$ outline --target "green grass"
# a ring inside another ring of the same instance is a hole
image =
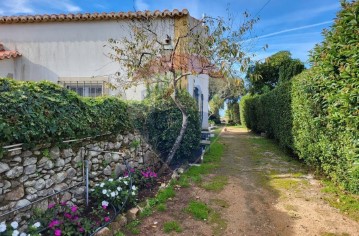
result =
[[[165,222],[163,228],[163,229],[165,233],[169,233],[173,231],[177,232],[179,232],[177,233],[182,232],[182,229],[179,223],[175,221],[168,221],[170,222]]]
[[[113,235],[116,236],[125,236],[125,234],[121,232],[117,232]]]
[[[140,213],[140,215],[139,213],[140,218],[144,218],[149,216],[153,214],[153,212],[152,207],[148,206],[144,208],[143,208]]]
[[[126,229],[130,231],[131,233],[136,235],[140,234],[140,229],[137,227],[142,223],[138,220],[135,220],[131,222],[126,225]]]
[[[323,181],[324,186],[326,186],[321,190],[326,193],[327,193],[325,197],[324,198],[330,205],[338,209],[345,214],[346,214],[351,218],[357,221],[359,221],[359,196],[357,195],[347,193],[343,191],[336,186],[331,182],[326,180],[327,181]]]
[[[218,192],[224,189],[225,185],[229,184],[228,183],[228,177],[226,176],[215,176],[208,182],[202,184],[201,187],[203,187],[205,190]]]
[[[193,166],[188,169],[182,176],[185,180],[181,180],[185,183],[187,183],[184,181],[189,181],[189,180],[195,183],[201,183],[202,179],[202,175],[204,175],[210,173],[210,171],[218,166],[221,160],[221,157],[223,153],[224,147],[224,145],[220,143],[216,142],[212,144],[210,151],[209,151],[204,155],[204,159],[203,163],[199,166]]]
[[[185,210],[192,215],[197,219],[201,220],[205,220],[208,219],[209,214],[211,210],[205,203],[198,201],[190,201],[187,208]]]
[[[216,235],[223,235],[223,233],[227,227],[227,221],[223,219],[219,213],[212,211],[209,216],[209,221],[211,225],[212,223],[213,234]]]
[[[172,184],[175,185],[179,185],[181,187],[185,188],[190,187],[190,180],[188,176],[183,175],[182,174],[178,180],[173,179],[175,180],[172,180]]]
[[[222,199],[217,199],[217,198],[215,199],[210,199],[210,203],[213,204],[214,204],[220,207],[224,208],[228,208],[230,206],[228,202],[227,201]]]
[[[176,197],[175,196],[176,194],[174,188],[171,186],[168,187],[159,191],[156,197],[158,203],[164,203],[170,198]]]
[[[161,212],[163,212],[167,210],[167,207],[165,203],[161,203],[157,205],[157,210]]]

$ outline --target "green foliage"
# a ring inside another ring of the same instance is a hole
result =
[[[176,194],[173,187],[171,186],[169,187],[168,187],[164,189],[159,191],[156,197],[156,199],[158,203],[165,203],[169,198],[173,198]]]
[[[134,220],[132,221],[126,225],[126,229],[130,231],[133,234],[137,235],[141,233],[140,228],[139,230],[139,225],[142,223],[138,220]]]
[[[211,209],[204,203],[199,201],[190,201],[187,208],[185,209],[188,213],[192,214],[195,218],[200,220],[204,220],[208,219],[209,214]]]
[[[228,183],[228,177],[226,176],[215,176],[209,181],[202,184],[201,187],[203,187],[205,190],[218,192],[224,189],[224,188]]]
[[[168,221],[170,222],[165,222],[163,228],[163,229],[165,233],[169,233],[173,231],[177,232],[179,232],[177,233],[182,232],[182,229],[179,223],[175,221]]]
[[[353,193],[359,193],[359,157],[358,153],[359,101],[359,68],[358,64],[359,58],[359,44],[358,23],[359,1],[350,3],[342,2],[343,10],[338,13],[338,17],[330,31],[325,32],[325,39],[323,43],[317,46],[312,53],[311,59],[313,63],[313,68],[298,75],[289,82],[282,84],[271,92],[261,96],[246,98],[241,106],[244,111],[244,117],[247,127],[258,132],[266,132],[272,137],[276,138],[281,145],[291,149],[301,158],[311,165],[315,166],[334,181]]]
[[[340,209],[340,211],[346,214],[353,219],[357,221],[359,221],[359,195],[349,194],[339,188],[329,181],[323,181],[324,186],[325,187],[321,190],[326,193],[325,198],[329,203],[331,205],[336,208]]]
[[[109,98],[107,97],[83,99],[75,93],[50,82],[22,82],[9,79],[0,78],[0,146],[17,143],[23,143],[28,146],[31,144],[42,142],[51,143],[56,143],[65,139],[80,138],[102,134],[109,132],[120,132],[131,129],[131,127],[127,113],[127,108],[126,104],[117,98],[113,97]]]
[[[160,91],[152,94],[140,104],[131,104],[131,110],[135,115],[133,117],[135,126],[143,135],[147,136],[150,143],[163,157],[166,157],[170,151],[180,131],[182,123],[182,115],[180,110],[176,106],[171,98]],[[201,132],[201,127],[198,109],[195,100],[186,91],[182,91],[178,94],[181,102],[185,107],[188,114],[188,125],[179,149],[178,149],[174,158],[174,162],[182,162],[192,157],[193,152],[199,148]]]
[[[304,64],[297,59],[292,59],[290,51],[280,51],[267,58],[266,58],[265,62],[258,62],[250,68],[247,73],[247,78],[250,83],[250,92],[257,94],[262,94],[268,92],[274,88],[278,84],[290,80],[294,76],[300,73],[304,70]]]

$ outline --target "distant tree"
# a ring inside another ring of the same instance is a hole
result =
[[[304,65],[301,61],[297,59],[292,59],[290,51],[280,51],[267,58],[266,58],[264,62],[257,62],[253,65],[249,67],[246,77],[250,85],[249,89],[251,93],[255,93],[260,94],[267,92],[271,90],[279,83],[289,80],[294,76],[300,73],[305,69]]]

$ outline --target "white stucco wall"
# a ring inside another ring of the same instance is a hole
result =
[[[15,80],[29,80],[33,81],[48,80],[56,83],[60,77],[88,77],[88,78],[100,76],[101,77],[115,74],[117,72],[123,72],[119,65],[108,57],[109,48],[104,47],[110,38],[117,39],[130,36],[129,21],[125,20],[119,21],[108,21],[41,23],[21,24],[4,24],[0,25],[0,40],[6,47],[20,52],[23,57],[16,59],[13,71]],[[158,34],[163,36],[170,35],[173,39],[174,31],[174,26],[173,19],[156,19]],[[133,88],[126,90],[125,98],[130,99],[141,100],[145,86],[138,86],[137,88]],[[6,67],[9,66],[0,62],[0,66]],[[119,91],[111,91],[110,94],[117,94]],[[0,67],[1,74],[4,69]]]
[[[205,74],[201,74],[196,76],[192,75],[188,76],[188,90],[192,97],[194,97],[194,89],[197,87],[200,96],[203,95],[203,105],[199,103],[198,106],[199,106],[199,110],[201,110],[201,105],[203,109],[202,128],[203,129],[208,129],[208,123],[209,103],[208,105],[209,90],[208,85],[209,87],[209,76]]]
[[[0,78],[8,77],[10,73],[11,74],[14,75],[14,60],[15,59],[12,58],[8,59],[0,60]]]

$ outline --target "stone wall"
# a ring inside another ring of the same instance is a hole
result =
[[[19,149],[6,152],[2,159],[0,159],[0,215],[15,209],[23,207],[33,203],[31,206],[24,208],[14,214],[10,214],[5,216],[0,216],[0,221],[7,220],[15,220],[22,223],[19,225],[24,225],[31,214],[31,209],[39,208],[45,210],[52,199],[41,199],[59,191],[66,190],[55,196],[58,201],[69,201],[76,203],[83,201],[85,189],[84,175],[85,171],[85,164],[84,160],[89,160],[89,165],[90,187],[104,179],[121,175],[126,170],[125,161],[132,167],[142,169],[149,165],[153,165],[158,167],[159,163],[156,155],[148,144],[142,139],[140,135],[128,133],[130,134],[111,136],[105,136],[95,139],[70,142],[64,142],[63,147],[47,145],[38,146],[35,148],[28,150]]]

